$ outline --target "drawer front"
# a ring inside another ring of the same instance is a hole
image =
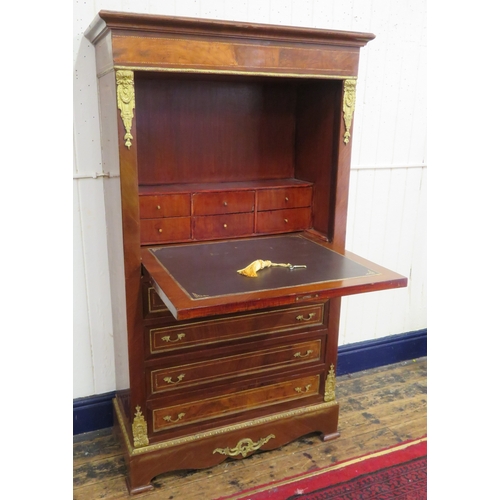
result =
[[[301,329],[311,330],[322,326],[324,322],[324,304],[311,304],[282,310],[263,312],[224,319],[188,323],[183,325],[178,325],[159,328],[148,327],[150,343],[150,354],[156,354],[169,352],[190,347],[206,345],[246,337],[256,336],[271,333]]]
[[[210,381],[254,373],[259,373],[286,365],[288,367],[306,363],[316,362],[320,360],[322,352],[322,343],[321,338],[304,342],[297,342],[293,344],[234,356],[230,356],[214,360],[195,363],[163,369],[153,370],[151,374],[151,393],[153,394],[196,385],[203,381]]]
[[[153,422],[153,431],[156,432],[176,427],[243,412],[248,410],[312,396],[319,393],[320,375],[314,375],[258,388],[237,392],[231,395],[226,395],[152,410]]]
[[[311,205],[312,199],[312,187],[301,187],[299,188],[291,188],[269,189],[259,191],[257,195],[257,210],[259,211],[274,210],[292,208],[307,207]]]
[[[191,234],[191,221],[190,217],[176,217],[172,218],[148,219],[142,219],[140,222],[141,244],[150,244],[168,242],[185,241],[190,240]]]
[[[234,213],[250,212],[254,210],[255,191],[228,191],[226,192],[202,193],[197,193],[193,194],[193,215],[212,215]]]
[[[297,231],[309,228],[311,224],[311,213],[310,208],[295,208],[297,209],[276,210],[257,213],[256,232],[259,233],[276,233]]]
[[[221,215],[193,217],[193,240],[201,240],[227,238],[242,236],[248,236],[253,233],[254,217],[254,213],[244,213],[240,214],[235,214]]]
[[[165,217],[173,217],[190,216],[191,207],[190,196],[187,192],[186,194],[175,194],[152,196],[139,196],[140,210],[140,215],[141,219],[151,219]]]
[[[148,286],[143,295],[145,295],[145,316],[147,317],[151,314],[156,314],[165,313],[169,311],[153,287]]]

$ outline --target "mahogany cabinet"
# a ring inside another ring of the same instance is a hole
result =
[[[114,332],[118,389],[114,404],[117,429],[124,444],[130,493],[149,490],[152,477],[172,470],[210,467],[228,458],[241,459],[256,451],[273,449],[311,432],[319,432],[324,440],[337,437],[339,407],[334,395],[341,296],[406,286],[406,278],[345,251],[346,218],[354,106],[360,48],[375,37],[369,34],[101,11],[85,33],[95,46],[99,87],[103,162],[119,166],[123,241],[126,328]],[[251,278],[237,272],[258,259],[288,266],[268,265]]]

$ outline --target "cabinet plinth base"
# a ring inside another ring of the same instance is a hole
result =
[[[157,443],[140,448],[135,448],[131,445],[124,418],[118,402],[114,399],[115,421],[116,429],[124,446],[125,456],[128,472],[127,484],[130,494],[138,494],[152,489],[151,480],[157,475],[171,471],[187,469],[202,469],[214,466],[229,458],[238,459],[244,458],[256,452],[274,449],[305,435],[318,432],[330,439],[338,435],[337,431],[339,408],[336,402],[318,404],[274,414],[224,427],[220,427],[207,431]]]

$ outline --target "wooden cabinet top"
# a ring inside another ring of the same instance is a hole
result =
[[[337,78],[356,77],[360,48],[375,37],[372,33],[365,33],[238,22],[101,11],[87,30],[84,35],[100,49],[97,53],[98,74],[117,67],[163,71],[212,72],[231,74],[260,74],[274,76]]]

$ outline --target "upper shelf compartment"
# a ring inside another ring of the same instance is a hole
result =
[[[140,186],[164,184],[222,182],[233,182],[294,177],[297,93],[296,85],[272,80],[239,79],[207,77],[195,77],[191,75],[154,75],[137,71],[135,76],[136,111],[137,119],[137,145]]]

